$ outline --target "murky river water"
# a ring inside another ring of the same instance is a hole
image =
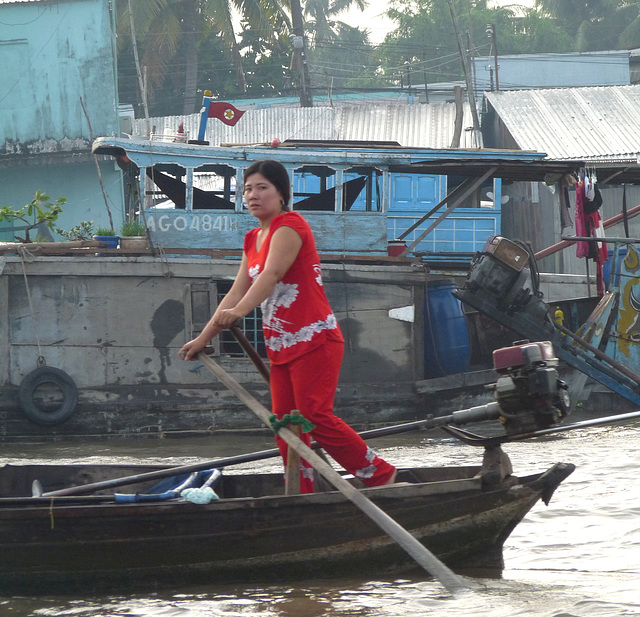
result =
[[[538,503],[504,545],[506,566],[501,579],[471,578],[477,590],[452,597],[436,582],[419,574],[401,579],[384,577],[334,581],[312,580],[273,586],[224,586],[213,583],[205,588],[168,589],[163,593],[86,598],[74,597],[0,598],[0,616],[81,617],[230,617],[395,617],[431,614],[441,617],[508,617],[520,615],[550,617],[605,617],[640,616],[640,422],[580,430],[545,439],[504,445],[517,475],[538,472],[559,461],[576,463],[578,469],[560,486],[548,507]],[[0,465],[9,462],[127,462],[136,461],[184,464],[273,447],[270,437],[233,436],[210,438],[89,444],[55,444],[43,446],[0,445]],[[478,464],[483,450],[464,445],[438,433],[432,432],[382,438],[370,443],[389,460],[400,466]],[[232,469],[281,469],[276,459]]]

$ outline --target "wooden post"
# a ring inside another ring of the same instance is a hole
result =
[[[285,472],[285,495],[289,495],[300,494],[300,467],[301,465],[299,453],[294,448],[288,447],[286,471]],[[294,435],[299,439],[301,436],[301,424],[292,424],[288,427]],[[291,416],[300,416],[299,410],[291,410]]]

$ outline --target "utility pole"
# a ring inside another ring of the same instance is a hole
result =
[[[487,36],[491,39],[494,55],[495,77],[496,91],[500,90],[499,86],[498,73],[498,55],[497,42],[496,29],[495,24],[487,24],[486,28],[486,32]]]
[[[463,67],[472,117],[474,130],[474,141],[476,146],[480,147],[480,125],[476,105],[475,92],[472,83],[467,55],[463,43],[460,32],[458,20],[453,0],[448,0],[450,10],[454,29],[458,45]]]
[[[306,45],[304,33],[303,18],[300,0],[291,0],[291,9],[293,32],[293,39],[294,57],[298,66],[300,85],[300,101],[301,107],[313,107],[312,96],[310,86],[310,78],[306,55]]]
[[[408,92],[409,96],[411,96],[411,90],[412,86],[411,79],[411,62],[407,60],[404,64],[406,71],[407,78]]]
[[[145,116],[146,138],[149,139],[151,131],[147,98],[146,75],[144,80],[143,78],[139,61],[133,13],[132,12],[131,0],[128,0],[128,6],[130,21],[130,26],[134,56],[138,80],[143,106]]]
[[[423,44],[422,53],[422,59],[423,73],[425,93],[425,102],[429,104],[428,85],[428,80],[426,68],[426,62],[427,58],[426,53],[426,48]]]

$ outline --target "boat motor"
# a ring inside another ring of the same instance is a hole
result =
[[[480,308],[487,305],[505,314],[525,313],[527,317],[537,321],[543,321],[546,317],[549,309],[547,304],[542,302],[535,259],[526,245],[500,236],[492,236],[487,241],[482,251],[476,254],[471,264],[469,273],[463,287],[454,293],[461,301]]]
[[[508,435],[522,434],[547,429],[560,424],[570,411],[570,398],[567,384],[560,379],[557,370],[559,360],[555,357],[552,343],[548,341],[536,342],[521,341],[493,352],[494,368],[499,376],[496,382],[486,387],[494,391],[495,401],[490,403],[454,412],[447,416],[442,416],[425,421],[425,427],[445,426],[450,428],[488,420],[499,420]]]
[[[557,370],[558,360],[555,356],[552,344],[548,341],[540,342],[517,342],[512,346],[499,349],[493,352],[494,367],[500,376],[492,388],[501,411],[500,420],[508,434],[520,433],[549,428],[560,423],[570,412],[570,399],[567,384],[559,378]]]

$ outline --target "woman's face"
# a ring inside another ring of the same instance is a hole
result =
[[[252,215],[259,219],[263,220],[272,218],[282,212],[283,196],[273,183],[260,173],[255,173],[245,178],[244,186],[244,197],[247,207]]]

